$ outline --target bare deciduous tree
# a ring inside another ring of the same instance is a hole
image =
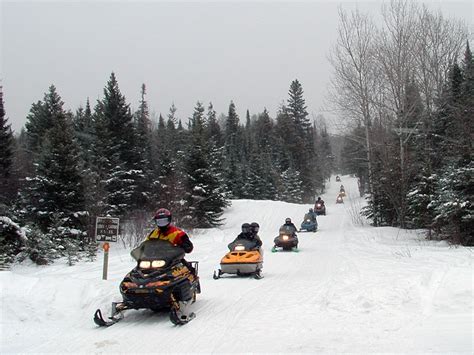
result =
[[[366,129],[366,146],[369,175],[369,192],[370,190],[371,163],[370,152],[370,129],[374,109],[373,104],[373,98],[377,90],[378,82],[374,62],[374,39],[375,27],[370,18],[356,10],[348,14],[339,8],[339,18],[338,39],[329,56],[334,72],[331,84],[331,95],[334,104],[341,113],[353,119]]]

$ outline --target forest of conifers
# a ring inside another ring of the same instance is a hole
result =
[[[339,36],[329,56],[333,70],[329,102],[337,116],[337,135],[327,129],[324,119],[309,119],[302,83],[295,79],[290,85],[287,99],[274,114],[265,110],[239,117],[234,103],[230,101],[227,113],[218,114],[210,103],[197,102],[189,118],[178,119],[174,103],[166,115],[150,116],[144,83],[141,89],[141,101],[134,111],[120,90],[117,77],[112,73],[105,85],[102,98],[71,111],[66,111],[60,95],[53,84],[47,89],[42,100],[32,103],[24,129],[15,136],[11,130],[1,89],[0,97],[0,228],[3,260],[11,261],[22,250],[36,262],[46,262],[62,255],[73,258],[81,251],[89,250],[93,255],[96,245],[91,237],[94,217],[108,215],[129,220],[148,220],[157,207],[166,207],[173,212],[174,221],[187,228],[206,228],[219,225],[223,211],[232,199],[268,199],[299,203],[312,203],[332,174],[353,174],[360,179],[360,195],[365,195],[369,205],[361,211],[374,225],[425,229],[430,238],[446,239],[456,244],[473,245],[473,165],[472,160],[474,104],[474,64],[465,25],[408,2],[392,2],[381,10],[382,24],[376,24],[367,14],[340,11]]]

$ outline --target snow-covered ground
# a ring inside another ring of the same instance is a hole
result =
[[[125,319],[110,328],[98,328],[92,321],[94,311],[99,307],[109,313],[111,300],[121,300],[118,286],[122,278],[134,265],[128,250],[113,245],[110,252],[109,279],[102,281],[102,253],[95,262],[83,262],[71,267],[60,261],[50,266],[21,265],[0,273],[1,297],[1,336],[0,353],[288,353],[366,353],[370,352],[409,353],[473,353],[473,249],[449,247],[445,242],[427,242],[421,234],[390,228],[375,228],[357,223],[353,211],[362,204],[355,179],[345,176],[341,178],[348,194],[344,205],[334,204],[340,184],[332,180],[327,193],[321,197],[326,201],[328,215],[318,217],[319,229],[318,233],[300,233],[300,253],[271,253],[272,242],[285,218],[290,216],[298,226],[310,206],[271,201],[236,200],[225,212],[226,222],[221,228],[195,231],[191,234],[196,249],[187,259],[198,260],[202,291],[194,305],[197,318],[183,327],[173,326],[165,315],[146,310],[125,312]],[[213,280],[212,275],[243,222],[260,222],[260,233],[265,249],[263,279],[243,278],[225,278]]]

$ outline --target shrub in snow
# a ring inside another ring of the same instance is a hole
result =
[[[27,240],[24,232],[19,225],[6,216],[0,216],[0,258],[6,263],[11,263],[16,255],[20,253],[25,247]]]

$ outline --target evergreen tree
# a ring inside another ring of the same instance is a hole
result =
[[[312,202],[315,190],[315,184],[324,185],[321,177],[316,182],[315,165],[316,167],[314,140],[314,130],[307,116],[306,105],[304,100],[302,87],[298,80],[294,80],[290,85],[288,103],[287,101],[286,113],[292,120],[295,126],[296,134],[293,151],[291,151],[296,169],[300,172],[302,183],[302,188],[306,191],[305,196],[305,202]]]
[[[272,200],[276,198],[277,192],[277,181],[279,178],[279,171],[278,164],[274,163],[278,161],[278,155],[277,151],[274,147],[277,140],[275,133],[275,129],[273,121],[270,117],[266,108],[265,108],[263,112],[258,116],[253,129],[255,142],[255,149],[251,155],[251,160],[252,172],[255,171],[256,177],[260,177],[261,180],[256,183],[261,192],[259,196],[263,199]]]
[[[5,113],[3,97],[3,89],[0,85],[0,204],[10,204],[13,193],[12,185],[13,147],[13,135],[11,129],[11,125],[7,123],[8,119],[5,117]]]
[[[219,225],[222,221],[221,217],[225,206],[227,205],[222,187],[219,180],[210,167],[213,163],[211,153],[208,149],[208,142],[206,141],[204,113],[204,106],[198,101],[194,111],[190,126],[192,143],[189,147],[186,163],[188,200],[189,216],[188,225],[196,227],[205,228]]]
[[[225,160],[224,173],[226,185],[232,199],[233,198],[241,198],[242,196],[243,174],[241,162],[241,152],[242,140],[239,128],[239,118],[235,110],[235,104],[231,101],[226,122],[224,139],[225,153]]]
[[[474,205],[472,201],[472,196],[474,196],[474,164],[472,161],[464,166],[454,163],[447,165],[444,172],[437,181],[437,187],[435,197],[429,205],[434,211],[435,216],[434,219],[435,228],[441,236],[455,243],[470,246],[474,246],[474,237],[473,233],[474,227]]]
[[[206,135],[207,139],[212,139],[215,143],[216,146],[219,147],[223,145],[223,142],[221,129],[217,120],[216,113],[216,112],[213,107],[212,103],[209,103],[207,116],[206,131]]]
[[[461,87],[462,93],[462,97],[460,101],[460,110],[461,121],[459,126],[461,130],[461,140],[460,153],[462,157],[462,164],[467,166],[472,159],[472,133],[474,130],[474,73],[474,59],[468,43],[467,41],[463,64],[463,75],[464,79]]]
[[[104,98],[99,101],[96,109],[97,123],[96,128],[103,130],[97,137],[103,136],[106,143],[98,142],[102,149],[101,159],[104,160],[106,176],[104,182],[107,193],[106,208],[105,212],[117,216],[121,216],[128,212],[141,207],[142,195],[137,187],[141,185],[144,178],[144,174],[140,166],[140,159],[137,149],[136,133],[131,112],[125,98],[121,93],[114,73],[112,73],[104,91]]]
[[[101,195],[98,193],[96,184],[97,178],[94,154],[95,133],[94,126],[94,120],[90,105],[89,99],[87,99],[85,108],[80,107],[72,117],[72,121],[76,140],[80,148],[80,153],[83,164],[83,182],[86,187],[85,196],[85,202],[86,210],[90,212],[93,215],[97,214],[95,210],[99,200],[97,197]]]
[[[60,97],[57,93],[54,85],[49,86],[49,92],[44,94],[44,101],[39,101],[33,104],[27,117],[27,121],[25,125],[28,138],[28,142],[29,150],[34,154],[38,153],[44,137],[46,133],[54,124],[55,120],[65,114],[62,108],[63,104]]]
[[[41,148],[36,160],[37,169],[35,177],[31,179],[28,189],[26,190],[25,209],[30,211],[32,221],[40,227],[43,232],[50,231],[54,220],[59,220],[62,229],[66,227],[84,230],[84,188],[81,175],[82,169],[79,148],[75,141],[72,125],[62,108],[62,103],[55,90],[50,90],[49,95],[45,96],[47,102],[59,102],[54,111],[50,111],[52,126],[41,139]]]
[[[291,167],[281,173],[281,184],[279,194],[279,200],[291,203],[303,203],[302,198],[304,194],[302,187],[302,183],[299,172]]]
[[[138,165],[144,176],[136,182],[138,182],[135,193],[136,197],[135,202],[137,206],[143,209],[147,207],[151,197],[149,190],[149,187],[151,183],[153,170],[151,165],[152,160],[151,139],[151,124],[149,114],[148,104],[145,99],[146,93],[146,89],[145,84],[142,84],[141,93],[141,98],[139,108],[135,115],[135,122],[137,137],[137,147],[136,145],[138,160]]]

